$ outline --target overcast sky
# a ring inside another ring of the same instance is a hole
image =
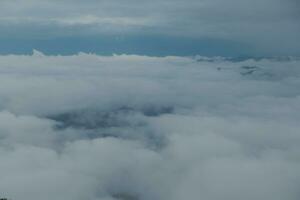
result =
[[[33,48],[37,48],[54,53],[64,53],[61,47],[65,46],[65,52],[87,51],[109,53],[135,53],[162,54],[199,54],[247,55],[300,55],[300,44],[299,40],[300,28],[300,7],[297,0],[189,0],[182,1],[176,0],[97,0],[26,0],[0,0],[0,40],[3,44],[1,48],[0,53],[9,53],[27,51]],[[89,42],[103,47],[89,47]],[[54,46],[57,39],[59,39],[59,45]],[[107,46],[116,46],[112,48]]]

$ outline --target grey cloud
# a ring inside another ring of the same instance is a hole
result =
[[[299,98],[299,58],[249,60],[234,62],[227,58],[183,57],[153,57],[129,55],[100,56],[82,53],[71,56],[47,56],[35,50],[32,56],[0,55],[0,174],[1,178],[0,187],[1,195],[14,199],[40,199],[75,200],[79,199],[104,200],[196,199],[213,200],[257,199],[270,200],[278,199],[299,200],[300,171]]]
[[[1,25],[10,24],[7,29],[16,29],[12,26],[28,26],[30,34],[35,35],[35,32],[39,32],[44,37],[53,37],[78,34],[88,35],[92,34],[96,35],[102,33],[110,34],[114,33],[123,34],[154,34],[167,35],[196,38],[203,38],[207,37],[231,40],[254,46],[258,54],[295,55],[299,55],[300,46],[296,43],[300,30],[299,23],[299,6],[297,2],[290,0],[286,1],[280,0],[265,0],[261,1],[257,0],[251,1],[247,0],[239,1],[235,0],[225,1],[216,0],[210,1],[204,0],[172,1],[168,0],[162,1],[120,1],[116,0],[110,1],[45,1],[5,1],[0,1],[0,19]],[[43,27],[45,26],[53,31],[45,31],[43,28],[38,31],[31,27]],[[66,32],[60,30],[61,25]]]

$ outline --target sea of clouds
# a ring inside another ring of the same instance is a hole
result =
[[[73,56],[47,56],[35,51],[33,55],[21,56],[14,55],[0,56],[0,196],[18,200],[197,200],[300,200],[300,60],[295,58],[250,60],[238,61],[223,58],[185,57],[154,57],[127,55],[101,56],[81,53]]]

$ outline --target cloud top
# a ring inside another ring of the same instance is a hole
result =
[[[46,56],[36,50],[32,56],[0,56],[0,178],[0,194],[12,199],[35,200],[43,199],[70,200],[84,199],[99,200],[171,200],[192,199],[215,200],[261,199],[266,200],[299,200],[300,169],[299,99],[300,73],[298,58],[250,60],[235,62],[226,58],[184,57],[155,57],[128,55],[100,56],[82,53],[71,56]]]

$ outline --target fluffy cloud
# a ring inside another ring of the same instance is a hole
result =
[[[36,50],[32,56],[0,56],[0,174],[1,178],[0,187],[1,195],[14,199],[35,200],[41,199],[74,200],[80,199],[103,200],[197,199],[210,200],[260,199],[267,200],[299,200],[300,172],[299,147],[300,141],[299,127],[300,92],[299,94],[300,79],[299,58],[250,60],[238,62],[226,58],[182,57],[157,57],[117,55],[107,57],[81,53],[73,56],[46,56]]]

